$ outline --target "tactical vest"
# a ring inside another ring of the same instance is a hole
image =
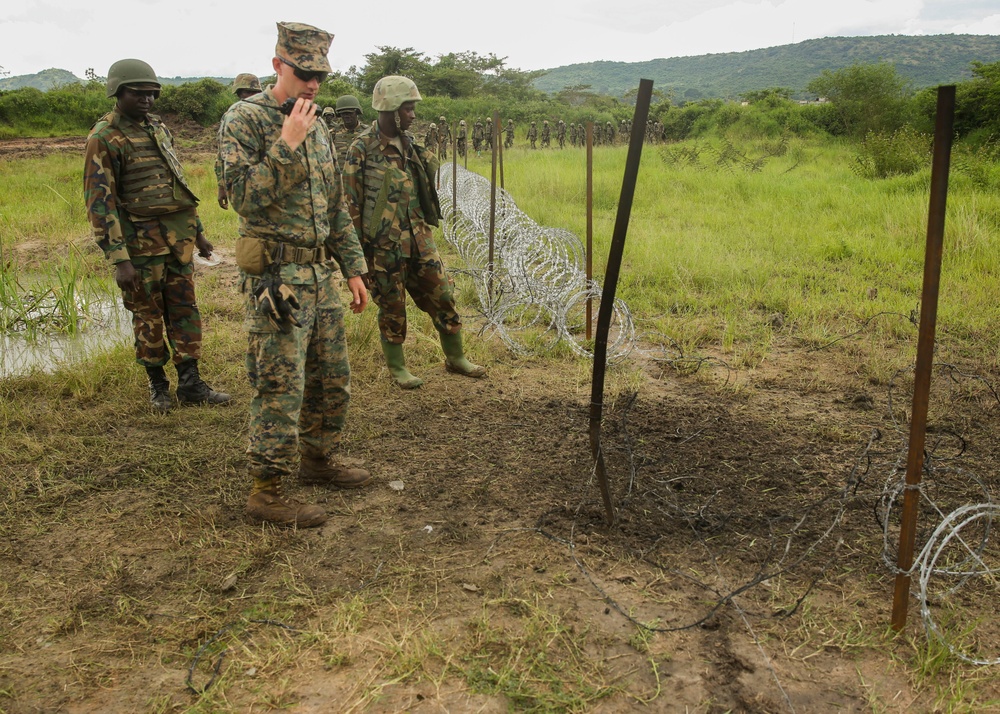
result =
[[[153,217],[195,207],[198,200],[184,182],[180,164],[170,147],[169,139],[161,125],[154,123],[147,128],[132,121],[116,121],[111,122],[128,140],[128,147],[118,189],[119,197],[124,207],[129,214],[141,217]]]
[[[392,212],[387,216],[386,211],[387,206],[398,202],[400,188],[413,180],[405,171],[396,167],[395,163],[386,159],[380,149],[380,140],[377,132],[370,132],[361,137],[365,148],[364,175],[364,190],[362,216],[362,230],[366,238],[376,240],[384,236],[396,217],[398,206],[392,205]],[[401,229],[410,230],[408,217],[403,215]]]

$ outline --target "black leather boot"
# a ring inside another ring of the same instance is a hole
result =
[[[200,378],[197,360],[189,360],[180,363],[176,366],[178,377],[177,399],[180,404],[185,405],[208,404],[223,404],[231,401],[231,395],[213,390]]]
[[[147,373],[149,384],[150,402],[153,410],[162,413],[168,412],[172,405],[170,394],[170,385],[162,366],[150,367],[145,367]]]

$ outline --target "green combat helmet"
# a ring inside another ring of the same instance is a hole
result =
[[[353,95],[344,95],[337,98],[335,106],[336,113],[339,114],[343,111],[355,110],[359,113],[362,113],[362,108],[358,99]]]
[[[121,87],[128,85],[145,85],[138,88],[160,90],[161,86],[151,66],[142,60],[134,59],[124,59],[116,62],[110,67],[107,77],[107,98],[115,97]]]
[[[231,89],[235,94],[240,90],[249,90],[255,92],[262,92],[262,87],[260,81],[256,75],[249,73],[242,73],[236,76]]]
[[[372,106],[375,111],[396,111],[404,103],[410,101],[421,101],[422,98],[414,82],[408,78],[396,75],[391,75],[382,78],[377,82],[373,90]]]

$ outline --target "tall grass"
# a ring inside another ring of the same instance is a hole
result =
[[[860,178],[850,170],[854,150],[847,144],[792,139],[783,155],[767,157],[757,173],[719,163],[722,142],[702,142],[696,165],[669,163],[657,147],[645,146],[630,222],[619,291],[639,319],[689,347],[724,346],[724,342],[767,341],[777,328],[813,344],[853,331],[877,313],[890,312],[908,317],[920,300],[928,204],[929,166],[910,176],[878,181]],[[995,300],[996,256],[1000,247],[1000,197],[956,173],[950,188],[938,331],[963,348],[987,353],[997,343],[999,308]],[[505,155],[505,184],[520,207],[541,224],[566,228],[585,236],[585,158],[582,150],[531,151],[516,147]],[[594,207],[595,269],[598,279],[603,272],[615,218],[626,152],[626,147],[600,147],[594,153]],[[889,341],[914,333],[907,320],[896,320],[884,336]],[[468,167],[489,176],[487,158],[472,157]],[[763,148],[747,142],[740,146],[748,155],[764,156]]]

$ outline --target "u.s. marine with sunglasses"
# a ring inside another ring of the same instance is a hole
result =
[[[274,85],[230,108],[224,116],[219,133],[224,185],[231,205],[240,217],[237,259],[246,296],[247,368],[253,391],[247,465],[252,484],[245,511],[251,520],[301,528],[321,525],[328,517],[322,508],[285,497],[284,489],[289,479],[336,488],[357,488],[371,481],[367,470],[346,464],[340,457],[340,443],[350,397],[350,374],[341,304],[335,272],[338,266],[351,292],[350,310],[361,313],[369,300],[362,278],[368,268],[346,204],[340,172],[325,123],[317,118],[313,101],[330,66],[326,56],[333,35],[302,23],[278,23],[278,39],[272,64],[277,77]],[[296,102],[287,117],[278,108],[289,98]],[[255,252],[264,256],[260,266],[253,259]],[[293,309],[294,322],[288,319],[288,305]]]

